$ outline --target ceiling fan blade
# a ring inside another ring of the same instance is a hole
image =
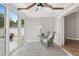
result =
[[[49,7],[54,8],[52,6],[46,3],[44,3],[45,5],[45,7]]]
[[[25,8],[17,8],[17,10],[23,10],[27,8]]]
[[[52,9],[59,10],[63,10],[65,8],[61,7],[57,7]]]
[[[61,7],[54,7],[46,3],[43,3],[47,6],[44,7],[48,7],[54,10],[63,10],[65,8]]]
[[[17,10],[20,10],[29,9],[36,5],[36,3],[34,3],[32,4],[26,8],[17,8]]]

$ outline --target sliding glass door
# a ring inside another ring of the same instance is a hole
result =
[[[8,10],[8,8],[5,8],[4,6],[0,4],[0,57],[1,55],[5,55],[10,53],[15,50],[15,49],[18,48],[19,46],[25,42],[25,34],[24,34],[25,32],[24,32],[25,30],[24,29],[25,18],[21,16],[18,16],[18,14],[15,12],[14,11]],[[19,24],[20,24],[20,27]],[[21,19],[19,20],[19,19]],[[19,30],[21,30],[19,31]],[[7,16],[8,16],[8,17]],[[21,17],[21,18],[20,18]],[[19,22],[20,21],[20,22]],[[6,25],[6,26],[5,26]],[[20,34],[19,34],[20,33]]]
[[[5,55],[5,50],[6,52],[5,47],[6,47],[5,44],[5,32],[6,34],[5,29],[5,10],[6,10],[4,6],[0,4],[0,56],[3,55]]]
[[[9,20],[10,24],[9,29],[9,52],[11,52],[17,48],[19,44],[18,33],[18,16],[15,12],[11,11],[9,11]]]

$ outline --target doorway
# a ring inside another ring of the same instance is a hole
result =
[[[79,36],[79,30],[78,32],[79,28],[78,26],[79,22],[78,24],[79,20],[79,16],[78,18],[79,12],[77,11],[75,12],[74,12],[66,16],[65,15],[64,22],[64,47],[67,51],[73,55],[78,56],[79,56],[79,38],[78,40]]]

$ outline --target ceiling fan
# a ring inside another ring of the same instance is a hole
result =
[[[27,10],[35,6],[39,7],[43,7],[50,8],[53,10],[63,10],[65,8],[63,7],[54,7],[46,3],[34,3],[29,6],[25,8],[17,8],[17,10]]]

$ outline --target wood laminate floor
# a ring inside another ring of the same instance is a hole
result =
[[[79,40],[74,40],[66,39],[65,42],[64,48],[70,53],[75,56],[79,56]]]

